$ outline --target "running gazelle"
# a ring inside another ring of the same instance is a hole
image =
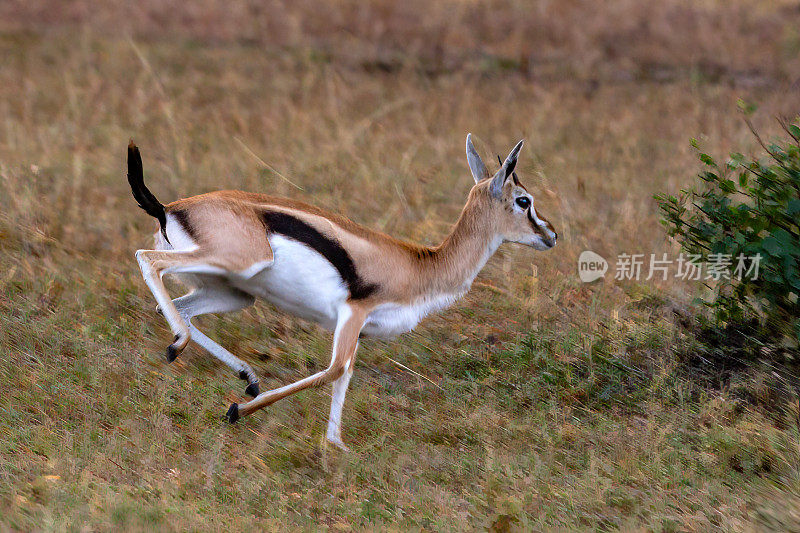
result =
[[[389,338],[413,329],[424,316],[447,307],[468,291],[475,277],[502,242],[511,241],[544,250],[554,247],[557,235],[551,224],[537,213],[532,196],[520,182],[514,170],[523,140],[513,148],[494,176],[490,175],[468,136],[466,142],[467,161],[475,182],[458,220],[440,246],[428,247],[401,241],[311,205],[289,199],[239,191],[216,191],[162,205],[144,185],[142,163],[138,148],[131,142],[128,148],[128,179],[139,206],[159,221],[160,229],[155,235],[155,249],[135,252],[143,276],[176,338],[167,349],[167,360],[174,361],[191,339],[234,370],[248,385],[245,392],[255,398],[243,404],[232,403],[226,415],[231,423],[282,398],[309,387],[334,383],[326,439],[345,450],[341,437],[341,412],[360,336]],[[252,368],[199,331],[190,320],[200,314],[236,311],[252,305],[256,298],[262,298],[289,313],[315,322],[334,332],[331,363],[325,370],[280,388],[259,393],[258,380]],[[162,283],[163,274],[174,274],[193,290],[173,301]]]

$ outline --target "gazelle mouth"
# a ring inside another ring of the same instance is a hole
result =
[[[556,245],[557,241],[557,234],[554,232],[552,232],[553,236],[551,237],[544,233],[543,231],[537,233],[537,235],[542,244],[548,249],[552,248]]]

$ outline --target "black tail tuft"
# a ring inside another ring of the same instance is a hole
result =
[[[144,211],[158,220],[165,239],[169,242],[166,233],[166,216],[164,207],[144,184],[143,169],[142,160],[138,148],[131,140],[128,146],[128,153],[127,158],[128,172],[127,176],[132,192],[134,198],[138,204]]]

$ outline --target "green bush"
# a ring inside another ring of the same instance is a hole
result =
[[[762,159],[747,158],[740,153],[732,153],[727,163],[721,165],[704,152],[698,155],[705,168],[699,175],[701,187],[682,191],[679,196],[663,195],[656,196],[663,213],[662,222],[687,254],[701,255],[705,261],[722,256],[730,260],[730,276],[707,280],[714,296],[709,302],[718,320],[726,324],[744,323],[748,320],[757,319],[763,333],[773,341],[789,342],[795,349],[800,335],[800,271],[798,267],[800,254],[800,125],[781,123],[788,138],[766,145],[753,131],[766,153]],[[699,148],[694,139],[692,145]]]

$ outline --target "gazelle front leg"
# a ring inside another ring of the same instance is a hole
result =
[[[341,418],[343,406],[346,394],[354,369],[355,353],[357,345],[353,355],[346,363],[344,373],[332,383],[332,395],[331,406],[326,435],[327,440],[344,451],[350,451],[341,439]]]
[[[264,392],[249,402],[241,404],[233,403],[227,413],[228,420],[233,424],[242,416],[248,415],[281,399],[309,387],[322,385],[339,379],[351,371],[355,352],[358,344],[358,336],[364,323],[367,314],[366,309],[348,302],[340,307],[334,337],[332,358],[329,367],[325,370],[280,388]],[[341,407],[338,407],[339,417],[341,413]]]

